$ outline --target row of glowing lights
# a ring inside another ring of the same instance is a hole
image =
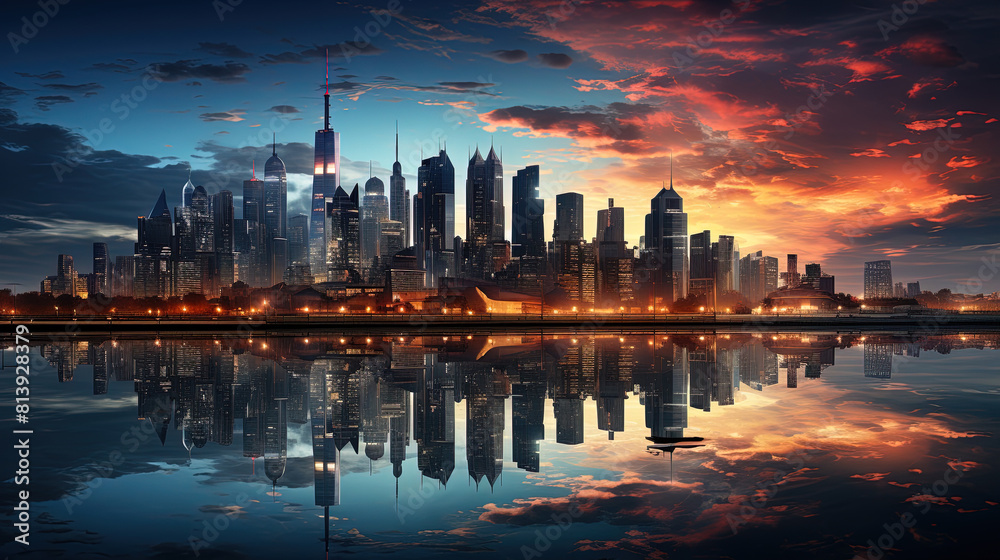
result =
[[[816,311],[818,307],[803,305],[799,308],[789,307],[771,307],[770,312],[775,313],[801,310],[806,311]],[[266,300],[262,302],[262,308],[252,308],[247,311],[251,313],[264,312],[268,304]],[[589,313],[613,313],[615,310],[590,308]],[[761,314],[766,312],[762,305],[750,310],[754,314]],[[311,313],[310,307],[303,307],[300,311],[306,313]],[[347,312],[347,307],[341,306],[338,312],[343,313]],[[578,314],[578,308],[573,306],[569,312]],[[365,313],[372,313],[372,307],[366,306]],[[399,306],[398,313],[405,313],[405,307]],[[706,313],[706,307],[700,306],[699,312]],[[214,312],[222,313],[223,309],[217,306]],[[659,312],[668,313],[668,308],[662,307]],[[154,310],[150,308],[146,311],[148,315],[152,315]],[[157,316],[161,315],[162,310],[158,309],[154,311]],[[731,314],[731,308],[725,308],[724,313]],[[467,310],[467,314],[471,316],[475,314],[473,310]],[[649,306],[646,311],[653,312],[655,307]],[[248,312],[240,308],[238,312],[242,315]],[[448,308],[443,308],[441,313],[448,314]],[[187,314],[188,308],[184,305],[182,312]],[[862,310],[867,309],[866,304],[859,306]],[[553,314],[560,314],[560,310],[554,309]],[[618,311],[625,312],[625,307],[621,306]],[[489,307],[486,312],[493,313],[493,308]],[[54,305],[54,310],[58,313],[59,307]],[[115,313],[117,309],[113,308],[109,312]],[[842,306],[837,306],[838,311],[842,311]],[[963,305],[959,311],[967,310]],[[976,310],[971,306],[969,310]]]

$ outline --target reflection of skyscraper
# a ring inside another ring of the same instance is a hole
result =
[[[597,346],[597,382],[594,396],[597,406],[597,419],[598,429],[608,432],[608,439],[614,439],[614,432],[624,432],[624,422],[625,400],[632,385],[632,375],[633,357],[632,348],[621,343],[616,339],[599,339]]]
[[[421,377],[418,381],[419,387],[415,397],[414,435],[418,446],[418,466],[423,476],[437,480],[446,485],[455,467],[455,439],[454,432],[455,412],[455,385],[453,369],[447,364],[438,363],[435,355],[425,355],[425,365]]]
[[[539,443],[544,437],[544,411],[546,388],[544,373],[539,359],[518,359],[515,365],[517,381],[512,387],[512,458],[519,468],[531,472],[538,472],[540,466]]]
[[[504,400],[510,392],[509,380],[503,373],[496,370],[489,364],[470,364],[462,368],[467,372],[466,406],[467,414],[466,430],[467,438],[466,448],[469,476],[475,480],[477,486],[484,476],[492,487],[502,471],[503,463],[503,435],[505,424],[505,409]]]
[[[864,373],[865,377],[891,379],[892,358],[893,350],[892,344],[864,342]]]
[[[333,426],[335,421],[332,396],[336,391],[333,381],[333,364],[326,360],[317,360],[313,365],[310,375],[309,395],[314,469],[314,485],[316,505],[326,507],[340,505],[340,451],[334,440]]]
[[[652,437],[669,438],[683,437],[683,429],[687,427],[688,388],[689,381],[688,358],[687,350],[670,342],[665,342],[660,346],[655,348],[651,362],[643,365],[641,375],[636,375],[636,383],[640,388],[640,402],[645,408],[646,425],[650,430]],[[692,381],[692,391],[696,384]],[[691,406],[696,407],[692,399]]]
[[[272,363],[265,370],[270,378],[265,380],[266,387],[264,405],[265,409],[263,426],[264,460],[265,475],[272,481],[272,485],[276,485],[278,479],[284,474],[287,458],[287,379],[284,370]]]

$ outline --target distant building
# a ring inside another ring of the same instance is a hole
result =
[[[911,282],[907,284],[906,293],[906,297],[913,298],[921,294],[921,290],[919,282]]]
[[[864,299],[890,298],[893,297],[893,284],[891,266],[891,261],[887,260],[865,262],[864,275]]]
[[[778,277],[778,259],[763,255],[761,250],[743,257],[740,261],[740,292],[753,304],[757,304],[777,289]]]

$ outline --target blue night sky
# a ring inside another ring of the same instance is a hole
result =
[[[227,187],[238,197],[253,160],[264,163],[273,131],[289,171],[289,215],[306,211],[313,133],[322,126],[325,48],[330,52],[331,125],[342,134],[343,187],[366,181],[371,160],[375,175],[387,179],[393,158],[393,128],[399,122],[401,164],[412,193],[419,159],[446,144],[457,171],[456,234],[464,235],[464,173],[468,150],[493,144],[504,153],[506,210],[510,215],[510,177],[524,165],[541,164],[547,235],[551,235],[555,194],[574,190],[586,194],[586,236],[594,235],[596,212],[612,197],[626,209],[626,237],[637,245],[649,200],[668,177],[669,153],[675,153],[675,185],[689,212],[689,233],[735,234],[744,253],[759,250],[775,256],[797,251],[800,263],[819,262],[838,279],[838,290],[860,292],[862,261],[891,257],[897,281],[920,280],[923,288],[976,292],[1000,290],[995,266],[983,272],[983,261],[997,263],[997,104],[998,49],[993,38],[1000,13],[992,2],[927,2],[893,30],[877,22],[892,21],[892,3],[872,0],[816,6],[778,1],[636,0],[632,2],[542,1],[321,3],[206,2],[68,2],[29,38],[23,22],[41,9],[35,1],[4,3],[5,60],[0,82],[0,163],[8,173],[0,213],[0,283],[19,282],[18,290],[35,290],[42,276],[54,273],[57,253],[74,254],[79,271],[90,272],[90,243],[108,241],[113,254],[131,253],[137,215],[146,214],[163,188],[170,206],[176,205],[190,166],[193,180],[211,193]],[[791,117],[820,91],[819,102]]]

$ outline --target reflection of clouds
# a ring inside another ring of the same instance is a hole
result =
[[[575,550],[656,557],[671,546],[702,546],[733,534],[732,519],[739,519],[739,528],[768,527],[819,514],[823,500],[818,497],[850,487],[852,492],[871,492],[874,484],[906,502],[913,486],[929,483],[912,481],[918,475],[946,470],[945,461],[954,468],[973,468],[977,464],[934,455],[931,450],[940,444],[983,435],[961,429],[959,419],[939,413],[902,412],[880,407],[875,414],[871,403],[860,399],[849,389],[816,380],[791,391],[777,386],[763,392],[743,391],[744,402],[736,406],[721,406],[708,413],[690,408],[688,433],[706,436],[704,448],[677,450],[673,458],[673,483],[669,482],[669,459],[646,455],[643,428],[616,434],[615,444],[593,438],[576,447],[585,457],[565,460],[576,464],[570,472],[597,467],[621,477],[614,481],[586,475],[569,476],[545,471],[527,476],[527,483],[566,489],[566,496],[516,499],[510,504],[487,504],[478,519],[494,524],[518,527],[554,524],[553,515],[563,515],[575,506],[580,511],[574,522],[638,527],[621,538],[606,540],[592,538],[576,541]],[[645,412],[636,399],[626,400],[626,418],[642,418]],[[934,467],[914,469],[914,457],[937,462]],[[562,456],[554,464],[562,468]]]

